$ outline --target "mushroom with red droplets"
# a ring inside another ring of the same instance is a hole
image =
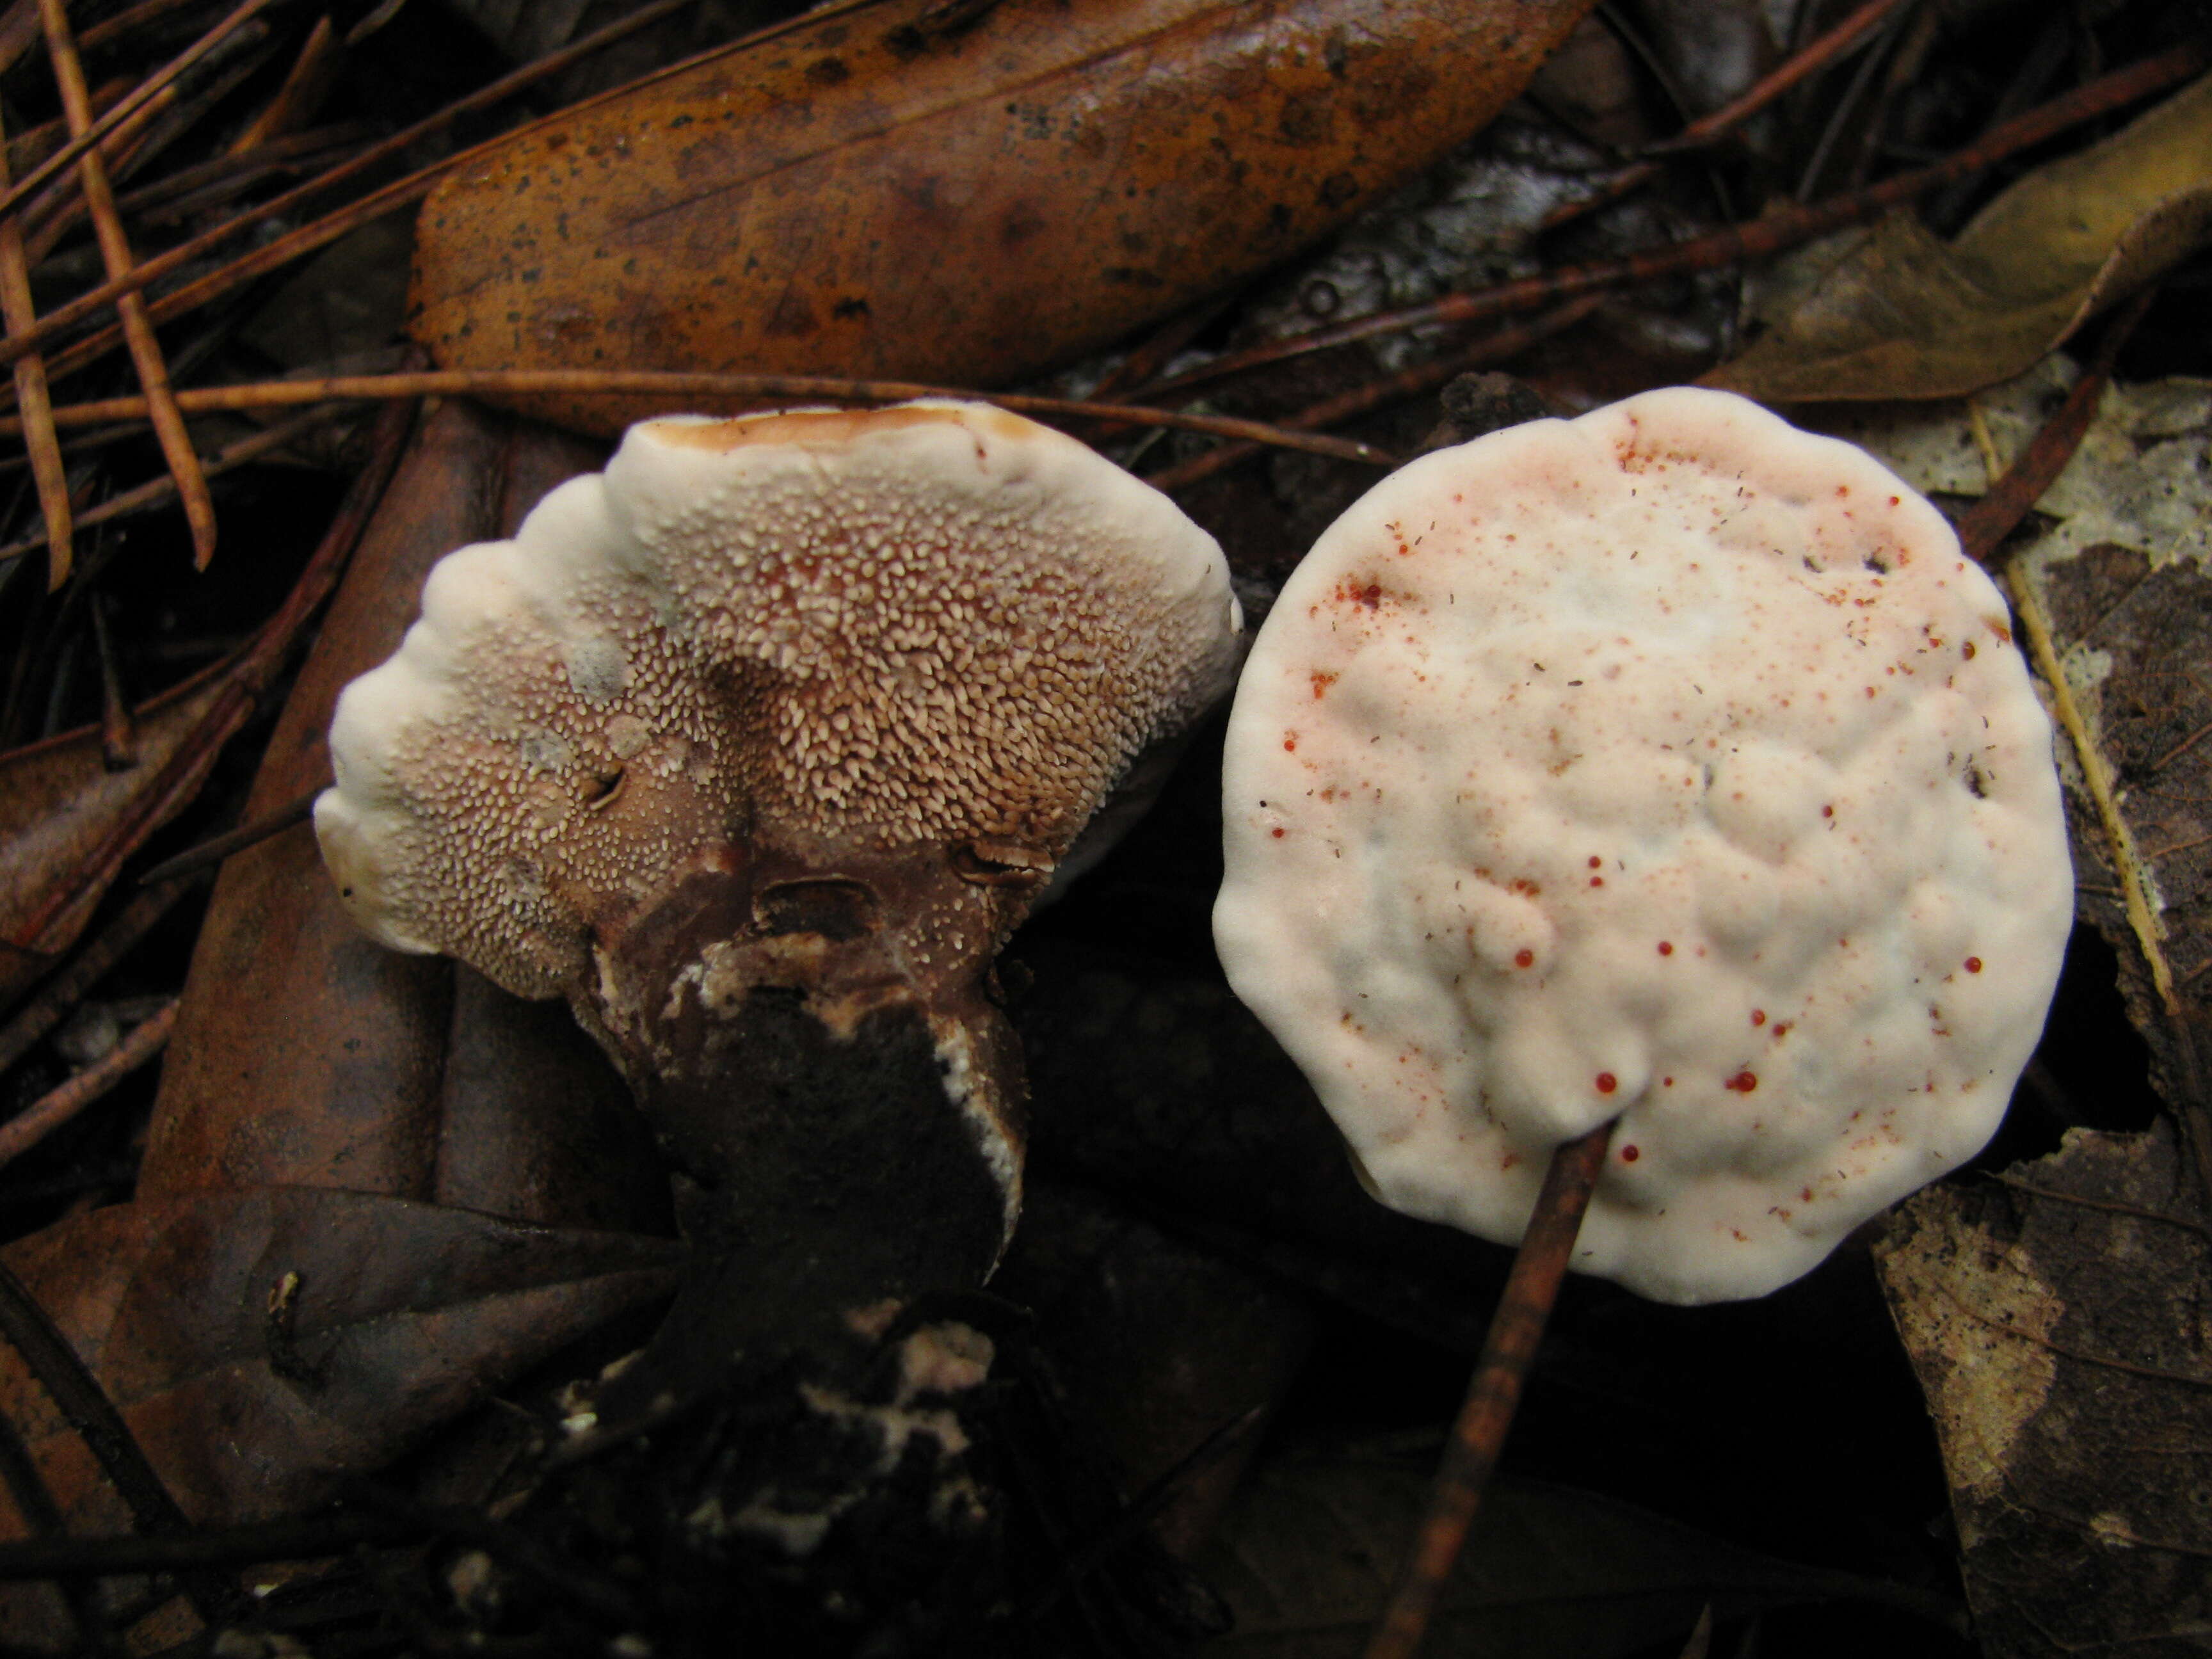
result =
[[[1659,1298],[1691,1303],[1762,1294],[1807,1271],[1859,1221],[1973,1154],[1990,1136],[2039,1034],[2071,921],[2071,877],[2050,734],[1993,584],[1960,557],[1942,516],[1866,455],[1723,393],[1682,388],[1649,393],[1570,422],[1534,422],[1419,459],[1380,484],[1328,531],[1283,590],[1242,675],[1224,778],[1228,866],[1215,930],[1230,981],[1303,1066],[1386,1203],[1506,1243],[1520,1240],[1551,1152],[1612,1119],[1638,1154],[1632,1178],[1609,1158],[1583,1225],[1574,1264]],[[1378,565],[1393,554],[1384,615],[1316,602]],[[1296,712],[1297,787],[1267,741]],[[1960,990],[1931,1031],[1925,988],[1954,976]],[[1929,672],[1933,639],[1981,639]],[[1422,526],[1420,547],[1398,558],[1391,525]],[[1527,949],[1541,951],[1541,975],[1509,971]],[[1895,1108],[1878,1135],[1851,1122]],[[1359,1006],[1357,1031],[1327,1012]]]
[[[987,406],[934,401],[880,410],[654,420],[631,429],[605,473],[571,480],[544,499],[511,541],[464,548],[437,565],[399,653],[345,690],[331,728],[336,780],[314,814],[325,859],[356,921],[392,948],[457,956],[520,996],[562,997],[620,1066],[678,1173],[685,1231],[772,1280],[814,1261],[849,1264],[849,1282],[814,1287],[827,1307],[979,1281],[1000,1252],[1019,1203],[1022,1083],[1015,1041],[993,996],[992,959],[1115,786],[1190,725],[1233,678],[1241,621],[1220,550],[1167,499],[1068,437]]]

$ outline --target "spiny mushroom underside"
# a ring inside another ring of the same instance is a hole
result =
[[[977,405],[927,404],[858,415],[819,410],[729,422],[659,421],[633,430],[605,474],[570,481],[538,507],[511,542],[463,549],[437,567],[403,651],[347,690],[332,731],[337,786],[317,806],[325,855],[357,920],[390,945],[456,954],[519,995],[564,996],[624,1071],[684,1185],[686,1230],[758,1284],[794,1263],[843,1261],[818,1296],[978,1282],[997,1258],[1018,1200],[1020,1072],[1015,1046],[989,996],[992,958],[1117,780],[1224,691],[1237,658],[1237,612],[1218,549],[1168,501],[1062,435]],[[888,1219],[912,1211],[921,1224],[910,1242]]]

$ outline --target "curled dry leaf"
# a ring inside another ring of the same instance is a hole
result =
[[[1940,241],[1909,213],[1896,214],[1869,230],[1848,232],[1809,249],[1776,277],[1759,308],[1770,331],[1741,356],[1705,377],[1704,383],[1770,402],[1948,398],[1972,392],[2024,372],[2097,313],[2160,276],[2212,238],[2212,78],[2200,80],[2100,144],[2039,169],[1998,196],[1949,244]]]
[[[420,220],[413,329],[445,367],[605,367],[827,372],[988,386],[1030,376],[1225,288],[1316,239],[1492,118],[1587,8],[1589,0],[1526,0],[1471,6],[1427,0],[1293,0],[1260,16],[1218,0],[1121,0],[1070,10],[1048,0],[1004,0],[980,14],[927,0],[883,0],[794,23],[536,126],[440,187]],[[652,410],[603,399],[543,398],[522,405],[567,423],[605,432]]]
[[[1945,1458],[1976,1632],[1988,1659],[2046,1659],[2091,1650],[2195,1651],[2212,1589],[2212,1523],[2203,1496],[2212,1483],[2212,1366],[2206,1364],[2198,1310],[2212,1258],[2203,1199],[2166,1126],[2135,1137],[2077,1132],[2060,1153],[2008,1171],[2002,1187],[1929,1188],[1908,1203],[1876,1252],[1885,1291],[1931,1407]]]

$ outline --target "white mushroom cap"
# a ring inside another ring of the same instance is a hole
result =
[[[1351,507],[1295,572],[1254,645],[1232,714],[1224,785],[1228,872],[1214,922],[1229,979],[1305,1070],[1385,1203],[1509,1244],[1520,1239],[1553,1149],[1618,1115],[1607,1164],[1583,1227],[1574,1265],[1665,1301],[1759,1296],[1809,1270],[1853,1225],[1975,1153],[1993,1132],[2039,1035],[2070,926],[2072,880],[2050,734],[1996,591],[1932,507],[1852,446],[1804,434],[1733,395],[1686,389],[1655,392],[1579,418],[1521,426],[1414,461]]]
[[[532,511],[512,541],[465,547],[437,565],[401,651],[344,692],[331,729],[336,786],[317,802],[317,833],[353,915],[392,947],[459,955],[512,992],[547,997],[585,975],[593,931],[659,892],[686,860],[772,822],[827,843],[873,848],[981,842],[984,855],[1049,870],[1115,780],[1148,744],[1185,725],[1224,689],[1234,671],[1239,617],[1218,547],[1163,496],[1066,436],[985,405],[930,402],[869,412],[804,410],[723,421],[678,416],[633,427],[605,473],[570,480]]]

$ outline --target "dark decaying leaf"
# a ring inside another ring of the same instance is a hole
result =
[[[1428,0],[1291,0],[1261,15],[1215,0],[1118,0],[1072,9],[1049,0],[947,9],[937,0],[881,0],[814,17],[538,125],[443,184],[425,206],[418,234],[414,331],[445,367],[676,368],[824,373],[991,386],[1036,374],[1219,291],[1309,244],[1489,121],[1588,8],[1588,0],[1522,0],[1479,6]],[[540,397],[520,405],[584,429],[609,430],[653,409]]]
[[[2202,1191],[2167,1125],[2133,1137],[2078,1131],[2059,1154],[2010,1170],[1998,1186],[1929,1188],[1906,1204],[1876,1253],[1897,1323],[1930,1400],[1951,1483],[1968,1595],[1988,1659],[2049,1659],[2085,1652],[2199,1653],[2212,1623],[2212,1370],[2203,1345],[2203,1299],[2212,1257]]]
[[[195,1520],[224,1522],[264,1517],[314,1502],[339,1475],[378,1468],[436,1425],[612,1316],[667,1291],[682,1247],[668,1240],[624,1234],[537,1228],[468,1212],[331,1188],[276,1188],[203,1193],[94,1211],[9,1248],[5,1258],[104,1385],[171,1491]],[[0,1353],[0,1407],[28,1443],[76,1529],[127,1531],[131,1522],[76,1435],[11,1351]]]
[[[1939,240],[1910,213],[1897,214],[1870,230],[1848,232],[1802,255],[1771,288],[1759,307],[1771,330],[1742,355],[1705,377],[1704,382],[1771,402],[1959,397],[2021,374],[2073,335],[2087,319],[2181,262],[2212,237],[2212,79],[2203,79],[2157,106],[2102,143],[2044,167],[1999,195],[1948,245]]]
[[[1610,1659],[1685,1640],[1708,1602],[1722,1620],[1765,1607],[1842,1600],[1877,1601],[1942,1621],[1948,1613],[1942,1598],[1838,1572],[1777,1561],[1615,1499],[1562,1487],[1502,1479],[1491,1486],[1431,1626],[1431,1651],[1472,1659]],[[1222,1659],[1349,1659],[1361,1651],[1426,1504],[1432,1453],[1359,1448],[1291,1454],[1264,1464],[1239,1495],[1198,1565],[1237,1613],[1237,1630],[1204,1650]]]

